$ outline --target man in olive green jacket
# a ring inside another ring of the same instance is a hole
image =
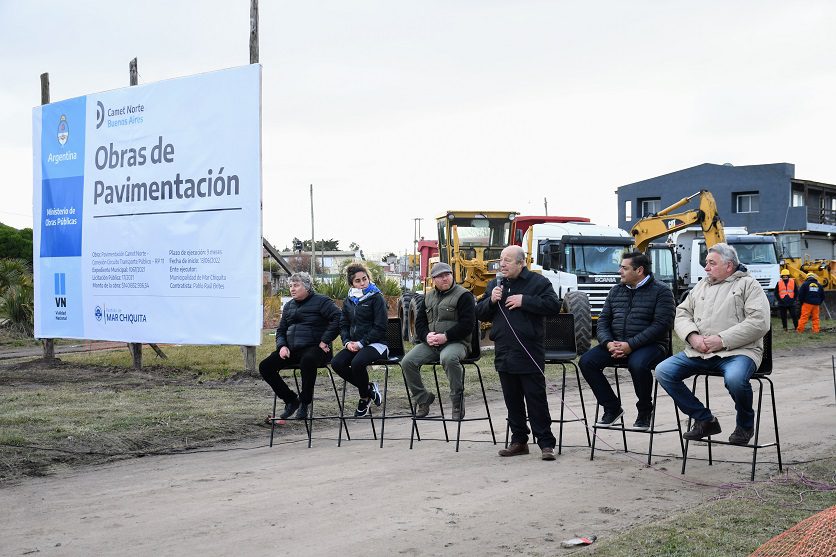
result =
[[[752,391],[749,380],[760,364],[763,354],[763,337],[770,329],[770,309],[769,302],[761,286],[739,262],[734,248],[722,242],[709,248],[705,267],[707,275],[677,308],[674,326],[677,335],[686,342],[686,349],[659,364],[655,370],[657,379],[682,411],[695,420],[694,428],[682,435],[687,439],[694,440],[721,433],[720,425],[709,409],[704,406],[684,384],[684,379],[704,371],[718,371],[723,373],[726,387],[735,403],[737,414],[736,427],[728,442],[747,445],[754,432],[754,412],[752,406]]]

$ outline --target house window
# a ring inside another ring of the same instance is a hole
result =
[[[626,200],[628,201],[625,201],[625,220],[627,221],[631,221],[632,219],[632,203],[630,200]]]
[[[661,202],[660,198],[646,198],[639,200],[640,206],[640,216],[645,217],[650,215],[656,213],[661,210]]]
[[[792,196],[791,207],[799,207],[804,206],[804,200],[803,191],[793,191]]]
[[[735,194],[735,207],[737,213],[754,213],[759,212],[759,193],[747,192],[745,193],[741,193]]]

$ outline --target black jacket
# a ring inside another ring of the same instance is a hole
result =
[[[343,302],[342,315],[340,323],[340,335],[344,345],[351,341],[356,341],[365,346],[375,343],[386,343],[386,330],[388,318],[387,304],[382,294],[378,292],[356,304],[347,297]]]
[[[672,292],[667,286],[659,282],[651,275],[647,281],[637,289],[632,289],[623,284],[618,284],[609,292],[597,323],[597,338],[600,344],[604,346],[611,341],[626,341],[632,350],[654,343],[667,350],[668,340],[668,333],[672,328],[676,311]]]
[[[560,313],[560,302],[549,280],[524,268],[516,279],[504,279],[502,300],[498,304],[491,301],[491,293],[496,285],[496,278],[489,283],[484,294],[477,304],[476,313],[478,319],[485,322],[492,322],[490,337],[495,343],[495,368],[500,372],[521,374],[526,373],[542,373],[545,363],[544,335],[545,327],[545,316]],[[509,295],[523,294],[522,306],[510,311],[502,305]]]
[[[276,333],[276,349],[286,346],[291,350],[306,348],[324,342],[329,345],[338,335],[340,320],[340,310],[330,298],[316,293],[312,293],[300,302],[292,299],[283,306],[282,315]]]
[[[824,300],[824,289],[816,279],[808,278],[802,284],[799,288],[798,295],[799,303],[803,303],[815,305],[821,305]]]

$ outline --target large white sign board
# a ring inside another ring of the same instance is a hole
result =
[[[253,65],[79,97],[33,109],[35,336],[144,342],[259,345],[262,319],[261,206],[261,66]]]

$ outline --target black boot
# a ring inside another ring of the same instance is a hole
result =
[[[279,419],[288,419],[299,407],[300,403],[298,398],[286,403],[284,411],[279,415]]]
[[[301,402],[300,401],[299,406],[294,418],[300,420],[307,420],[308,416],[309,403]]]

